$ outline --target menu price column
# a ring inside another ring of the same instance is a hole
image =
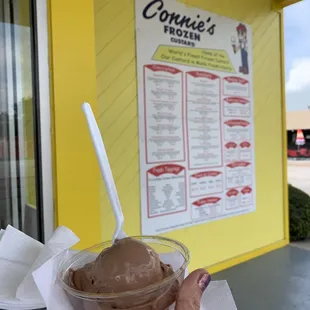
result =
[[[223,176],[222,171],[202,171],[204,172],[195,173],[190,176],[190,196],[193,197],[197,197],[211,194],[220,193],[223,191]]]
[[[192,220],[195,221],[209,220],[214,219],[222,215],[223,209],[223,201],[221,197],[213,196],[209,197],[198,200],[192,203]]]
[[[226,194],[226,210],[231,210],[236,209],[240,207],[240,194],[238,190],[236,189],[230,189]]]
[[[251,187],[247,186],[241,190],[241,206],[243,207],[248,206],[253,204],[253,191]]]
[[[186,102],[188,145],[188,153],[189,169],[200,169],[205,168],[218,167],[222,165],[221,129],[220,89],[220,78],[216,75],[207,72],[199,71],[192,71],[186,73]]]
[[[223,80],[223,92],[224,96],[232,96],[249,97],[250,95],[250,85],[249,81],[243,78],[234,76],[228,76],[230,77],[225,77]]]
[[[147,164],[167,162],[177,162],[185,160],[184,131],[183,85],[183,73],[178,69],[169,66],[153,64],[144,65],[144,112],[146,159]]]
[[[245,120],[239,119],[232,119],[224,122],[224,135],[225,141],[229,142],[234,141],[250,140],[251,138],[251,127],[249,122]]]
[[[247,161],[252,160],[252,153],[253,151],[251,143],[247,141],[245,141],[240,143],[240,160],[244,160]]]
[[[225,212],[228,214],[240,211],[254,205],[253,196],[254,173],[253,152],[253,115],[253,101],[251,97],[250,86],[249,80],[239,76],[228,76],[223,78],[222,83],[222,96],[223,118],[222,127],[223,125],[224,138],[223,142],[224,146],[225,170],[225,188],[226,192],[225,203]]]
[[[226,187],[229,188],[251,185],[252,181],[252,166],[250,162],[233,162],[235,163],[228,164],[226,167]]]
[[[240,97],[228,97],[223,99],[224,105],[224,116],[227,117],[250,117],[251,110],[250,107],[250,101],[244,98]]]
[[[227,142],[224,147],[225,158],[225,162],[227,163],[231,162],[236,161],[239,159],[239,152],[238,145],[234,142]]]

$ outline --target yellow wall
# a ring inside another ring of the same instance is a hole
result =
[[[57,220],[56,225],[65,225],[70,228],[82,239],[78,247],[83,248],[100,241],[99,177],[99,172],[94,151],[92,147],[86,123],[81,108],[82,101],[89,101],[96,114],[96,70],[95,65],[94,18],[93,2],[89,0],[49,0],[50,46],[50,69],[53,127],[52,135],[53,139],[54,169],[55,208],[57,213]]]
[[[173,232],[166,235],[184,242],[190,249],[192,256],[191,268],[210,266],[281,241],[277,245],[268,247],[255,253],[260,254],[266,250],[285,244],[285,205],[284,201],[285,191],[283,187],[285,175],[283,150],[282,102],[283,98],[282,87],[281,34],[281,23],[280,14],[272,11],[272,0],[219,0],[215,1],[195,0],[184,0],[185,3],[251,24],[254,34],[253,54],[254,56],[255,126],[257,190],[257,212]],[[97,76],[98,119],[119,191],[125,217],[125,231],[130,235],[140,235],[140,209],[137,101],[134,0],[115,1],[103,0],[94,0],[95,8],[95,20]],[[102,239],[110,239],[114,227],[113,217],[103,185],[101,181],[101,207]],[[238,257],[234,262],[239,262]],[[213,271],[218,269],[214,266]]]

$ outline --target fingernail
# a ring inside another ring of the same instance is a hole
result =
[[[204,274],[200,277],[198,281],[198,285],[202,291],[203,293],[209,284],[211,280],[211,276],[207,273],[205,274]]]

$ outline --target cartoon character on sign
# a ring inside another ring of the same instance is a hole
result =
[[[248,54],[247,37],[247,29],[245,25],[241,23],[236,27],[237,33],[237,43],[235,37],[232,37],[232,46],[235,54],[240,51],[241,51],[241,60],[242,64],[239,68],[239,72],[245,74],[249,74]]]

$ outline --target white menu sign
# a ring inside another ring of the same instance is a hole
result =
[[[205,223],[255,211],[256,205],[254,143],[252,41],[252,31],[249,25],[199,9],[187,7],[176,0],[136,0],[136,29],[139,124],[141,202],[142,234],[157,234],[177,229]]]

